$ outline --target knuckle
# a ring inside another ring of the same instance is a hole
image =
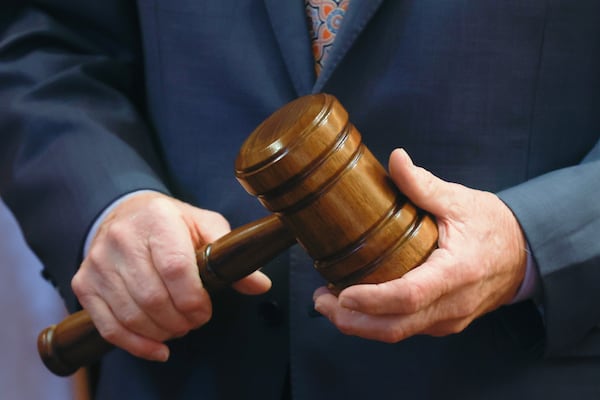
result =
[[[167,280],[176,280],[185,275],[188,269],[193,264],[187,255],[174,253],[166,256],[163,261],[161,265],[156,266],[160,271],[161,275]]]
[[[98,296],[87,291],[83,292],[79,292],[74,290],[74,292],[80,305],[85,309],[88,309],[89,307],[93,307],[94,304],[98,302],[99,298]]]
[[[76,296],[79,297],[84,296],[87,291],[87,285],[86,285],[84,280],[81,275],[82,274],[76,273],[78,274],[75,274],[71,281],[71,287]]]
[[[414,313],[418,312],[421,307],[422,300],[423,296],[423,289],[418,285],[413,285],[409,287],[408,292],[404,299],[402,299],[403,309],[404,307],[405,312],[410,313]]]
[[[225,217],[220,213],[213,210],[201,209],[200,211],[202,216],[204,220],[206,220],[207,224],[216,224],[223,225],[229,228],[229,223]]]
[[[164,197],[156,197],[149,200],[146,206],[145,210],[146,214],[152,216],[152,221],[159,221],[172,218],[174,212],[178,214],[179,212],[175,204],[173,199]]]
[[[108,270],[112,267],[110,260],[111,255],[114,256],[115,250],[110,245],[103,241],[95,241],[89,249],[85,258],[75,276],[80,276],[80,279],[84,279],[89,276],[98,275],[105,275]]]
[[[203,310],[196,314],[198,314],[202,324],[204,324],[208,322],[212,319],[213,313],[212,304],[210,303],[204,303],[202,309]]]
[[[162,197],[153,197],[148,201],[147,206],[147,210],[151,213],[162,214],[171,210],[173,206],[172,204],[172,200],[168,198]]]
[[[186,320],[185,326],[178,328],[180,329],[184,329],[186,330],[184,334],[190,331],[190,330],[198,328],[208,323],[212,317],[212,309],[209,307],[202,307],[204,308],[191,312],[182,313]],[[176,335],[181,335],[181,332],[176,332]]]
[[[141,313],[137,312],[129,312],[125,313],[118,318],[123,325],[131,330],[137,331],[137,328],[142,325],[143,319]]]
[[[125,242],[131,238],[130,229],[130,223],[125,220],[120,219],[113,221],[108,225],[104,231],[104,236],[108,239],[109,243],[118,244]],[[102,256],[101,248],[98,246],[93,246],[98,248],[99,252],[96,252],[96,257],[99,258]]]
[[[176,308],[183,313],[188,314],[202,313],[206,313],[206,305],[198,295],[192,295],[190,296],[186,296],[180,299],[176,299]]]
[[[219,224],[229,229],[231,228],[228,220],[221,214],[217,212],[211,211],[210,210],[211,216],[211,218],[214,222]]]
[[[404,301],[404,308],[406,312],[412,314],[416,313],[419,309],[419,303],[416,297],[414,296],[408,296]]]
[[[92,299],[95,297],[95,293],[93,286],[89,282],[86,276],[79,272],[74,275],[71,281],[71,288],[81,304],[84,305],[88,303]]]
[[[481,264],[473,265],[469,266],[467,275],[466,279],[468,283],[475,283],[483,281],[486,277],[487,273],[487,267],[484,262]]]
[[[192,324],[191,328],[196,328],[200,327],[204,325],[210,321],[212,317],[212,310],[209,309],[208,311],[195,313],[190,317],[191,324]]]
[[[121,335],[121,331],[117,325],[108,323],[98,327],[98,331],[103,338],[110,343],[116,344]]]
[[[142,308],[145,309],[153,310],[161,308],[169,299],[169,295],[163,290],[149,290],[147,291],[143,291],[140,295],[139,301]]]
[[[197,224],[201,233],[202,240],[206,242],[211,242],[217,239],[231,229],[230,225],[224,216],[217,212],[209,210],[202,209],[198,215],[199,218],[196,221]]]
[[[88,265],[93,266],[100,265],[104,259],[105,255],[104,246],[100,245],[101,244],[94,243],[89,249],[87,254],[86,259]]]
[[[201,325],[203,325],[209,322],[212,318],[212,310],[208,310],[208,311],[204,313],[204,318],[203,316],[202,321],[200,324]]]

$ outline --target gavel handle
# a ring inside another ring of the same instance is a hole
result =
[[[199,249],[196,254],[200,275],[205,287],[210,293],[214,293],[253,272],[281,252],[295,243],[296,239],[275,215],[271,215],[235,229],[218,240]],[[72,314],[59,323],[46,328],[38,335],[38,351],[43,362],[50,371],[59,376],[69,376],[83,366],[92,364],[113,347],[100,336],[87,311],[83,310]]]

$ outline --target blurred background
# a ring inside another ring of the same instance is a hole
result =
[[[0,198],[0,315],[2,319],[1,338],[2,357],[0,357],[0,399],[17,400],[67,400],[74,399],[83,400],[87,397],[86,388],[81,386],[81,376],[74,378],[58,378],[46,370],[39,358],[36,347],[37,336],[40,330],[62,319],[66,312],[60,297],[53,287],[41,277],[42,265],[27,247],[12,215]]]

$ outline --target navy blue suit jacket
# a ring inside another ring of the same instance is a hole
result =
[[[391,345],[345,336],[312,311],[312,290],[323,284],[305,253],[295,247],[265,268],[275,281],[272,292],[252,299],[228,292],[215,299],[214,318],[208,325],[172,343],[172,358],[166,365],[137,360],[117,350],[104,358],[99,372],[98,399],[201,399],[280,398],[287,378],[294,398],[518,399],[593,398],[600,396],[600,155],[600,2],[594,0],[452,1],[414,0],[353,0],[326,67],[316,79],[302,2],[273,0],[203,1],[179,0],[98,1],[42,0],[8,3],[0,20],[0,191],[19,220],[30,245],[45,264],[48,277],[60,288],[71,310],[77,307],[69,282],[80,261],[83,241],[93,219],[113,200],[135,189],[161,190],[196,205],[223,213],[235,227],[266,213],[233,179],[233,163],[239,146],[252,129],[277,108],[301,95],[324,91],[336,95],[345,106],[368,147],[385,164],[391,149],[402,146],[418,163],[444,179],[498,193],[521,222],[541,274],[543,319],[532,300],[504,307],[475,321],[463,333],[442,338],[416,337]]]

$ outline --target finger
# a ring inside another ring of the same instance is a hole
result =
[[[162,224],[155,228],[148,240],[148,245],[150,249],[150,256],[153,264],[168,292],[174,307],[196,326],[202,325],[210,319],[212,311],[210,299],[207,292],[203,288],[197,269],[194,247],[187,227],[182,219],[172,219],[169,224]]]
[[[489,296],[481,296],[478,283],[474,283],[461,290],[450,293],[441,297],[429,306],[419,310],[412,314],[392,314],[372,315],[345,308],[331,297],[319,296],[319,305],[315,304],[316,309],[325,315],[344,333],[387,342],[395,342],[416,334],[426,334],[434,336],[444,336],[461,332],[475,319],[491,309],[489,305]]]
[[[436,249],[425,263],[410,271],[400,278],[379,284],[357,285],[351,286],[342,291],[339,296],[340,305],[346,308],[373,315],[398,314],[411,314],[427,307],[449,292],[462,285],[457,278],[457,267],[444,249]]]
[[[330,292],[326,287],[321,287],[316,290],[313,295],[314,309],[326,317],[331,320],[332,319],[332,315],[336,312],[338,308],[343,308],[339,303],[335,295]],[[345,310],[350,311],[349,308]]]
[[[461,332],[474,320],[488,310],[487,302],[486,298],[479,295],[477,284],[473,284],[457,292],[446,295],[442,297],[430,307],[425,313],[420,313],[427,316],[428,321],[423,326],[419,333],[434,336],[445,336]]]
[[[429,320],[423,318],[423,312],[418,313],[405,316],[391,315],[371,315],[348,309],[340,306],[334,295],[326,293],[317,296],[315,303],[315,309],[326,317],[344,334],[361,337],[367,339],[380,341],[388,343],[394,343],[419,333],[424,329]]]
[[[324,286],[316,289],[313,295],[313,301],[317,301],[315,300],[322,295],[332,294],[332,292],[325,286]]]
[[[149,339],[161,342],[178,335],[170,330],[164,328],[155,322],[155,320],[135,303],[132,298],[120,296],[106,296],[105,298],[110,300],[104,302],[110,309],[113,316],[123,327],[132,332]],[[127,290],[123,288],[123,294]]]
[[[93,270],[102,272],[104,276],[94,280],[102,286],[102,294],[122,323],[137,333],[158,340],[163,340],[176,336],[181,336],[194,327],[174,306],[166,288],[153,265],[148,252],[148,247],[144,241],[140,239],[133,226],[127,221],[112,223],[107,229],[104,241],[99,241],[90,250],[89,258],[94,261],[98,267]],[[143,323],[149,319],[152,323]]]
[[[434,336],[444,336],[460,332],[474,319],[473,314],[463,317],[450,317],[451,312],[437,305],[450,305],[449,308],[454,308],[451,304],[453,300],[436,302],[432,307],[428,307],[413,314],[401,315],[371,315],[342,307],[333,295],[324,291],[315,293],[315,309],[326,317],[344,334],[390,343],[395,343],[418,334],[426,334]]]
[[[227,220],[219,213],[213,211],[197,208],[192,206],[188,206],[185,208],[184,219],[192,232],[192,241],[199,247],[204,244],[211,243],[230,232],[230,226]]]
[[[140,260],[130,256],[123,264],[125,267],[119,268],[127,293],[131,296],[137,307],[145,313],[153,322],[156,326],[160,327],[163,332],[167,333],[163,339],[182,336],[197,326],[175,307],[169,294],[168,290],[149,259],[145,258]],[[151,335],[147,331],[146,335],[158,340],[159,337]],[[134,331],[144,334],[145,332],[136,330]]]
[[[259,271],[254,271],[254,272],[242,279],[232,284],[233,288],[239,292],[243,294],[250,295],[256,295],[261,294],[267,292],[271,288],[272,284],[270,279],[263,273]]]
[[[211,243],[230,232],[230,226],[226,219],[221,214],[207,210],[193,208],[193,214],[194,218],[193,225],[197,231],[197,235],[200,241],[199,244]],[[243,278],[233,283],[232,287],[240,293],[248,295],[255,295],[264,293],[270,289],[272,284],[270,279],[260,271],[256,271]]]
[[[129,352],[134,356],[156,361],[166,361],[169,357],[169,348],[163,343],[151,339],[131,331],[121,324],[112,312],[109,306],[99,297],[88,300],[84,307],[89,313],[101,336],[110,343]]]
[[[94,281],[98,284],[94,289],[90,289],[84,294],[79,295],[80,301],[84,308],[89,307],[89,303],[88,298],[96,299],[100,297],[96,294],[101,293],[103,298],[102,302],[107,305],[115,319],[123,326],[127,329],[140,335],[158,341],[163,341],[172,336],[169,331],[160,326],[143,310],[138,305],[135,300],[131,296],[130,289],[126,285],[117,271],[109,272],[101,271],[91,268],[86,261],[82,266],[82,273],[86,275],[84,279],[90,281]],[[104,279],[99,278],[100,274],[104,274]],[[117,270],[124,269],[116,265]]]
[[[457,205],[456,202],[456,184],[449,183],[440,179],[425,169],[415,166],[409,156],[404,149],[396,149],[390,154],[389,164],[390,176],[401,192],[409,198],[416,206],[425,210],[437,216],[445,216],[450,215]]]

